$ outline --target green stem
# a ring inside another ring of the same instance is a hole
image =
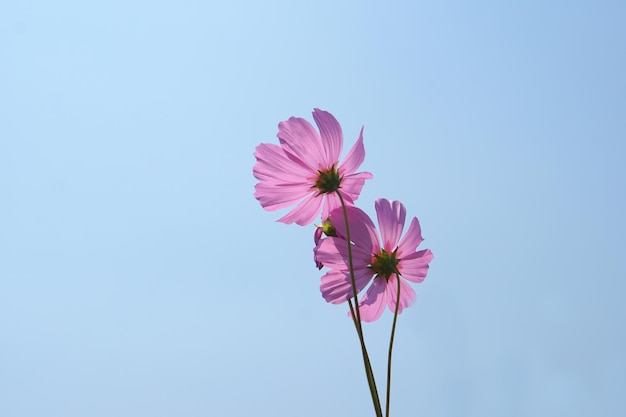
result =
[[[350,274],[353,293],[353,297],[355,301],[354,308],[350,299],[349,300],[350,312],[360,341],[365,370],[376,414],[377,417],[382,417],[382,411],[373,373],[371,366],[364,339],[362,328],[358,298],[356,283],[354,272],[352,252],[352,246],[349,229],[346,205],[341,193],[337,189],[336,193],[341,203],[346,231],[346,236],[348,252]]]
[[[382,417],[382,410],[380,406],[380,401],[371,365],[367,351],[365,347],[364,339],[358,338],[362,340],[361,347],[365,370],[375,410],[377,417]],[[354,309],[351,298],[348,301],[353,320],[358,333],[358,328],[355,316]]]
[[[396,304],[395,308],[390,341],[388,355],[387,380],[386,403],[386,417],[389,417],[390,408],[391,376],[391,369],[392,355],[393,343],[395,335],[395,331],[398,313],[400,300],[400,292],[401,288],[400,281],[400,276],[396,274],[395,276],[398,284]]]

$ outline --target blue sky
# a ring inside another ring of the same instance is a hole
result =
[[[421,222],[425,243],[436,254],[427,280],[416,287],[418,302],[400,316],[395,347],[392,410],[393,416],[617,416],[626,413],[625,277],[626,191],[626,61],[624,56],[626,7],[621,1],[433,2],[211,2],[117,1],[71,2],[14,1],[0,6],[0,344],[0,416],[271,416],[373,415],[355,333],[343,306],[326,305],[319,293],[319,273],[312,262],[312,229],[275,223],[280,213],[266,213],[253,197],[253,151],[258,142],[276,142],[277,123],[291,116],[310,118],[314,106],[332,112],[342,124],[347,150],[365,125],[366,170],[374,174],[359,199],[359,206],[372,215],[374,198],[400,199]],[[364,328],[381,389],[391,314]]]

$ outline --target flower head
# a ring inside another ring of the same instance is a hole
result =
[[[307,120],[293,117],[278,124],[278,136],[280,145],[263,143],[257,146],[254,155],[257,161],[253,169],[253,174],[259,181],[255,187],[255,196],[265,210],[274,211],[297,204],[297,206],[278,220],[283,223],[305,225],[311,223],[322,212],[322,219],[327,219],[331,211],[340,206],[340,201],[336,193],[339,189],[347,204],[353,204],[358,197],[366,179],[372,178],[372,174],[367,172],[355,173],[365,158],[363,142],[363,128],[357,141],[347,154],[343,162],[339,164],[339,159],[343,145],[342,127],[330,113],[315,108],[312,115],[319,129],[319,134]]]
[[[355,207],[347,207],[347,211],[356,287],[358,292],[362,291],[373,278],[373,281],[359,304],[361,319],[368,322],[377,320],[381,315],[386,305],[393,313],[396,308],[398,281],[400,281],[400,302],[398,308],[398,313],[415,302],[416,294],[407,281],[419,283],[425,279],[433,254],[429,249],[417,251],[417,247],[423,240],[418,220],[414,216],[405,235],[401,239],[406,217],[406,210],[402,202],[377,199],[375,204],[382,242],[371,219],[361,210]],[[325,300],[332,303],[338,304],[352,298],[353,293],[351,283],[347,244],[346,240],[340,237],[327,237],[320,240],[315,250],[315,260],[331,269],[322,277],[320,289]],[[346,236],[345,224],[340,208],[331,212],[334,226],[339,236]]]

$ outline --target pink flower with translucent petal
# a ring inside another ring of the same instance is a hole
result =
[[[429,249],[417,251],[417,247],[423,240],[419,223],[417,218],[413,218],[405,235],[401,239],[406,217],[406,210],[402,202],[377,199],[375,204],[382,241],[382,246],[375,225],[366,213],[355,207],[347,207],[353,264],[357,292],[362,291],[373,278],[373,282],[359,303],[361,319],[367,322],[376,321],[381,315],[386,305],[393,313],[396,307],[398,280],[400,280],[400,299],[398,313],[415,302],[416,294],[407,281],[419,283],[425,279],[431,261],[434,256]],[[346,240],[339,237],[326,237],[320,241],[315,249],[315,261],[331,269],[322,277],[320,289],[325,300],[335,304],[344,302],[353,297],[350,274],[347,244]],[[341,208],[331,211],[331,217],[338,235],[345,235],[346,231]]]
[[[339,159],[343,145],[342,127],[330,113],[315,108],[312,115],[319,129],[319,134],[307,120],[293,117],[278,124],[278,136],[280,145],[263,143],[257,146],[254,155],[257,161],[253,169],[253,174],[259,181],[255,187],[255,196],[265,210],[274,211],[297,204],[297,206],[278,220],[283,223],[305,225],[310,223],[322,212],[322,219],[328,218],[330,212],[341,205],[335,191],[340,191],[347,204],[352,205],[359,195],[366,179],[372,179],[372,174],[365,172],[356,173],[365,156],[362,128],[358,139],[346,156],[343,162],[339,164]]]

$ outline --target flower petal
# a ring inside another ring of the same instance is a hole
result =
[[[323,147],[321,140],[318,134],[310,123],[304,119],[292,117],[286,121],[280,122],[278,126],[279,130],[277,136],[280,142],[284,147],[285,151],[295,160],[305,165],[315,172],[321,168],[331,168],[325,165],[326,159],[326,152]]]
[[[339,304],[353,297],[353,292],[350,275],[349,271],[343,270],[329,270],[321,279],[320,290],[324,299],[328,302],[335,304]],[[357,293],[361,291],[365,288],[372,277],[371,271],[367,269],[355,269],[355,280],[357,289]]]
[[[343,172],[343,173],[348,175],[354,173],[363,162],[365,157],[365,153],[363,141],[363,127],[360,132],[359,137],[348,153],[339,167]]]
[[[336,193],[332,192],[334,193],[329,193],[324,196],[326,197],[324,206],[322,209],[322,213],[321,218],[329,218],[331,212],[336,209],[341,207],[340,201]],[[351,203],[345,202],[352,205],[352,201]]]
[[[314,242],[316,246],[318,245],[322,238],[323,234],[323,230],[324,230],[322,226],[317,226],[314,232]]]
[[[254,196],[265,210],[273,211],[290,206],[302,200],[310,193],[309,187],[297,184],[293,185],[273,185],[262,182],[255,185],[255,191]]]
[[[421,228],[418,220],[415,216],[411,222],[410,226],[402,239],[398,245],[398,257],[402,257],[403,255],[408,254],[414,253],[419,245],[423,240],[421,233]]]
[[[423,281],[427,275],[429,267],[429,263],[434,257],[433,253],[428,249],[416,252],[415,252],[401,259],[398,265],[398,269],[403,278],[416,283],[419,283]]]
[[[349,270],[349,259],[348,255],[347,242],[344,238],[334,237],[328,237],[321,240],[314,250],[314,254],[315,260],[332,269]],[[365,249],[354,244],[351,246],[353,261],[353,268],[367,268],[371,262],[372,254],[371,249],[367,248]]]
[[[366,179],[374,178],[372,174],[368,172],[361,172],[344,176],[341,182],[341,191],[346,200],[352,203],[357,200],[359,196],[364,185]]]
[[[333,115],[328,112],[315,108],[313,112],[313,117],[317,125],[320,132],[322,144],[325,150],[326,158],[325,163],[328,167],[337,164],[342,151],[343,139],[341,126],[334,117]]]
[[[359,247],[366,251],[370,251],[370,262],[373,254],[379,251],[379,242],[374,223],[367,214],[357,207],[351,206],[346,206],[346,213],[348,220],[351,241],[355,243],[355,246]],[[343,212],[342,208],[340,207],[330,213],[335,228],[340,235],[347,236]]]
[[[416,295],[414,291],[408,283],[404,280],[400,278],[400,302],[398,310],[398,315],[402,312],[404,308],[409,307],[414,304],[416,299]],[[389,295],[387,301],[387,306],[393,314],[395,312],[397,296],[397,277],[394,273],[390,278],[387,284]]]
[[[295,223],[302,226],[310,224],[319,214],[323,201],[323,196],[317,196],[313,193],[312,193],[292,210],[284,216],[277,220],[277,221],[288,224]]]
[[[367,322],[372,322],[377,320],[382,314],[387,303],[388,296],[387,283],[385,277],[376,277],[372,284],[368,289],[364,297],[360,300],[359,307],[361,320]]]
[[[313,171],[307,166],[290,158],[283,148],[277,145],[262,143],[256,147],[254,154],[257,161],[253,168],[253,174],[259,181],[272,181],[276,183],[300,183],[307,182],[312,186],[313,182],[307,179],[316,175],[317,171]]]
[[[398,201],[391,201],[380,198],[375,200],[375,205],[383,243],[383,247],[387,252],[391,252],[395,250],[404,226],[406,214],[406,210],[403,204]]]
[[[314,250],[314,257],[316,261],[322,263],[328,268],[340,270],[347,270],[349,267],[349,263],[347,255],[347,243],[344,239],[332,237],[328,237],[321,240],[316,246]]]

